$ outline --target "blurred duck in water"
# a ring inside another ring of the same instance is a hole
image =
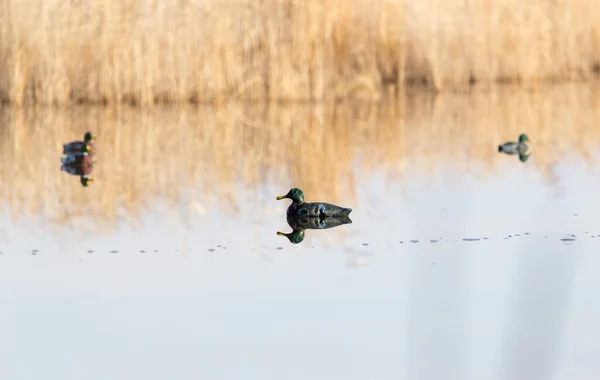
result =
[[[526,134],[521,134],[519,137],[518,142],[507,142],[503,144],[498,146],[498,152],[504,153],[510,155],[518,154],[521,162],[526,162],[531,154],[531,150],[526,143],[531,141]]]
[[[286,195],[278,196],[276,200],[281,200],[287,198],[292,200],[292,202],[288,208],[286,213],[288,217],[298,216],[299,217],[339,217],[348,216],[352,210],[351,208],[345,208],[331,204],[322,202],[317,202],[309,203],[304,201],[304,196],[303,191],[297,188],[292,188]]]
[[[86,132],[84,136],[84,141],[74,141],[63,145],[63,154],[73,156],[82,155],[84,152],[91,156],[95,156],[95,145],[90,141],[97,138],[90,132]]]
[[[93,178],[91,177],[91,173],[93,170],[93,165],[95,162],[86,152],[81,155],[74,156],[70,155],[61,158],[62,167],[61,165],[61,171],[67,172],[68,174],[80,176],[81,184],[86,188],[90,182],[93,182]]]
[[[498,151],[507,154],[525,154],[529,153],[529,147],[526,143],[531,141],[526,134],[521,134],[519,137],[518,142],[507,142],[503,144],[498,146]]]

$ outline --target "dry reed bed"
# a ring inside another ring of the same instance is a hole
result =
[[[600,143],[600,92],[592,86],[561,86],[541,92],[503,91],[476,95],[445,94],[436,97],[424,94],[404,98],[400,104],[337,106],[330,105],[282,107],[261,105],[247,106],[232,104],[221,107],[157,107],[144,113],[131,108],[75,107],[71,109],[45,108],[4,109],[0,116],[0,198],[0,209],[10,210],[14,221],[38,214],[49,225],[61,226],[94,223],[97,230],[115,228],[120,223],[138,223],[146,212],[154,212],[159,204],[175,208],[183,206],[182,217],[200,212],[213,213],[215,207],[231,215],[243,215],[250,199],[265,212],[280,205],[273,198],[278,194],[265,193],[264,185],[283,193],[291,186],[302,187],[310,199],[323,199],[346,204],[355,204],[355,191],[368,184],[368,173],[376,171],[384,174],[389,182],[408,180],[414,172],[427,173],[441,168],[470,172],[483,176],[493,176],[499,164],[511,159],[497,154],[497,144],[526,131],[534,142],[534,155],[526,165],[533,165],[552,182],[552,167],[566,154],[573,153],[589,159]],[[78,178],[59,171],[62,143],[81,137],[88,128],[99,135],[97,158],[99,162],[93,173],[97,180],[88,188],[81,187]],[[363,173],[359,183],[355,173]],[[514,165],[521,165],[514,156]]]
[[[74,102],[128,102],[140,105],[151,105],[157,102],[208,102],[240,99],[305,100],[361,98],[376,99],[390,91],[397,92],[411,83],[440,90],[462,88],[474,82],[487,84],[512,81],[529,87],[540,82],[570,79],[589,80],[600,67],[600,2],[596,0],[325,0],[183,0],[170,2],[151,0],[0,0],[0,99],[14,103],[67,104]]]

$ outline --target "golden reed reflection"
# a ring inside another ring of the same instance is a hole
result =
[[[589,161],[600,140],[600,90],[592,85],[565,85],[529,92],[507,88],[484,94],[453,93],[436,96],[425,92],[408,93],[400,102],[373,104],[307,104],[303,105],[231,104],[220,107],[168,106],[147,110],[99,107],[2,109],[0,113],[0,205],[15,221],[34,214],[62,226],[84,219],[110,230],[122,221],[139,222],[144,212],[154,210],[157,203],[167,201],[167,207],[183,207],[188,213],[205,212],[215,205],[228,214],[235,214],[247,208],[244,203],[261,193],[261,184],[277,184],[279,193],[295,186],[302,188],[309,199],[352,205],[359,185],[354,173],[378,171],[391,180],[403,180],[406,169],[428,173],[444,165],[492,176],[498,164],[508,158],[497,153],[498,143],[514,139],[524,130],[533,141],[533,158],[525,165],[533,165],[551,181],[552,168],[565,154],[574,152]],[[96,133],[97,164],[93,173],[96,181],[86,189],[81,186],[78,179],[60,171],[61,144],[80,138],[87,129]],[[264,194],[264,199],[273,199],[273,208],[278,207],[274,194]]]

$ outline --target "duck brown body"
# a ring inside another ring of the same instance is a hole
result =
[[[91,173],[93,169],[93,161],[91,156],[87,155],[79,155],[75,156],[67,156],[62,158],[61,161],[63,165],[60,169],[70,174],[75,175],[87,175]]]

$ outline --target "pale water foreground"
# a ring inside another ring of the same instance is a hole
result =
[[[0,378],[7,379],[366,379],[593,379],[600,371],[599,303],[600,229],[599,225],[600,93],[594,87],[567,86],[527,93],[505,90],[496,94],[427,96],[416,94],[398,105],[279,106],[233,105],[220,108],[168,108],[149,111],[95,108],[2,110],[0,114],[0,201],[2,205],[0,240]],[[275,231],[290,231],[284,217],[288,202],[274,200],[294,185],[305,190],[307,201],[322,200],[353,208],[351,224],[324,231],[307,231],[305,240],[295,246]],[[81,137],[88,128],[99,135],[95,183],[84,189],[77,178],[60,171],[61,144]],[[497,153],[497,144],[514,139],[523,131],[533,140],[533,155],[526,163]]]

